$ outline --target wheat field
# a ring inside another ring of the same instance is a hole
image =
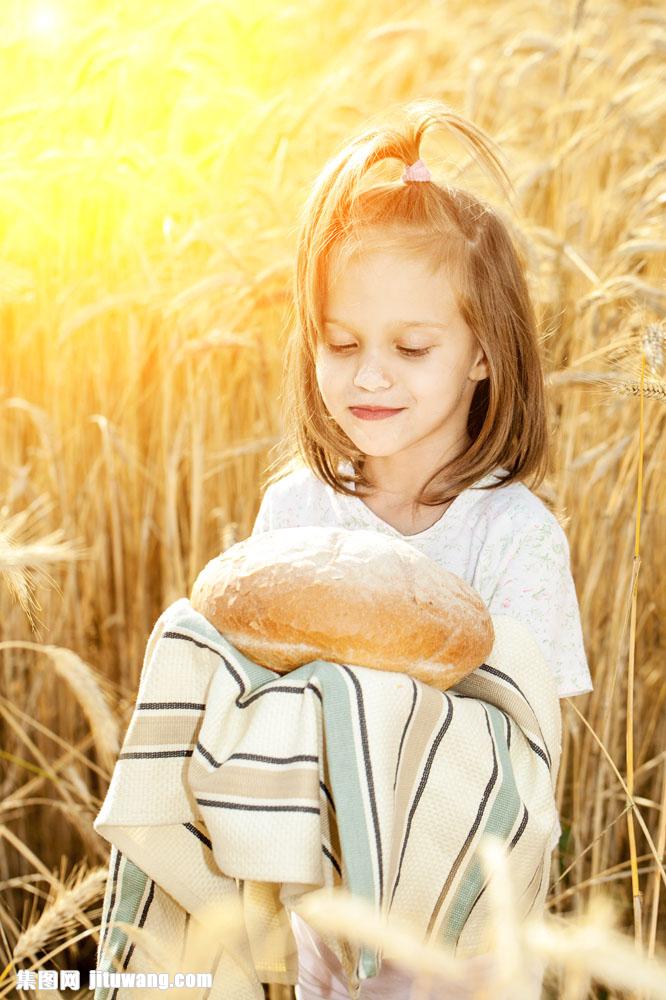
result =
[[[147,636],[162,609],[189,590],[205,561],[251,532],[264,473],[281,432],[280,386],[299,207],[308,187],[328,156],[368,118],[392,104],[420,97],[442,98],[489,133],[501,147],[516,194],[509,211],[524,240],[540,325],[554,446],[543,494],[568,533],[594,692],[562,703],[564,731],[558,797],[562,827],[543,924],[514,940],[513,962],[529,948],[549,962],[544,996],[568,998],[666,997],[666,443],[666,145],[666,10],[657,2],[534,2],[503,0],[354,3],[166,0],[144,8],[124,0],[7,0],[0,13],[2,96],[0,112],[0,657],[0,998],[14,995],[16,969],[93,969],[109,846],[92,830],[131,711]],[[425,149],[433,172],[498,200],[460,150],[434,141]],[[322,925],[370,934],[370,918],[343,899],[316,915]],[[407,961],[437,962],[398,936],[390,946]],[[288,1000],[288,988],[267,987],[272,1000]],[[81,988],[61,996],[90,996],[82,977]]]

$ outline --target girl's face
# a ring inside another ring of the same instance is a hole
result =
[[[392,250],[373,249],[351,259],[325,291],[323,340],[317,345],[316,376],[319,389],[329,413],[361,452],[378,459],[394,457],[406,471],[412,463],[417,476],[437,463],[444,456],[451,458],[470,443],[465,426],[476,383],[489,376],[485,354],[459,312],[452,285],[444,269],[432,274],[417,255]],[[400,408],[400,412],[383,419],[361,419],[351,408],[364,406]]]

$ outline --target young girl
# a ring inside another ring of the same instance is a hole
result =
[[[507,178],[485,134],[436,101],[408,104],[398,123],[370,128],[347,144],[323,169],[306,204],[299,241],[295,286],[296,320],[288,346],[285,370],[286,448],[264,494],[253,531],[311,525],[372,529],[406,541],[475,588],[492,613],[511,615],[530,625],[563,698],[591,691],[567,538],[556,518],[525,482],[537,488],[546,473],[548,440],[545,389],[538,348],[536,322],[520,258],[507,227],[496,211],[467,191],[434,181],[420,154],[424,132],[437,126],[458,136],[502,187]],[[349,997],[338,962],[313,929],[292,913],[299,958],[298,1000]],[[378,976],[364,982],[360,997],[408,1000],[411,979],[386,959]],[[468,962],[470,990],[428,994],[448,998],[470,996],[489,973],[492,957],[481,956]],[[406,169],[399,181],[369,185],[366,173],[381,161],[400,161]],[[540,996],[541,970],[534,970],[534,997]]]

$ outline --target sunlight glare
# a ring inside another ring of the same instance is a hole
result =
[[[35,34],[47,38],[52,38],[61,26],[61,19],[59,13],[54,7],[43,4],[41,4],[34,9],[29,18],[29,29]]]

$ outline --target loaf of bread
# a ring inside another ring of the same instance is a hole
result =
[[[317,659],[404,673],[444,691],[481,664],[490,653],[494,642],[492,621],[483,600],[464,580],[442,568],[407,542],[375,531],[311,526],[272,530],[250,537],[234,545],[208,563],[196,579],[190,598],[191,605],[249,659],[282,673]]]

